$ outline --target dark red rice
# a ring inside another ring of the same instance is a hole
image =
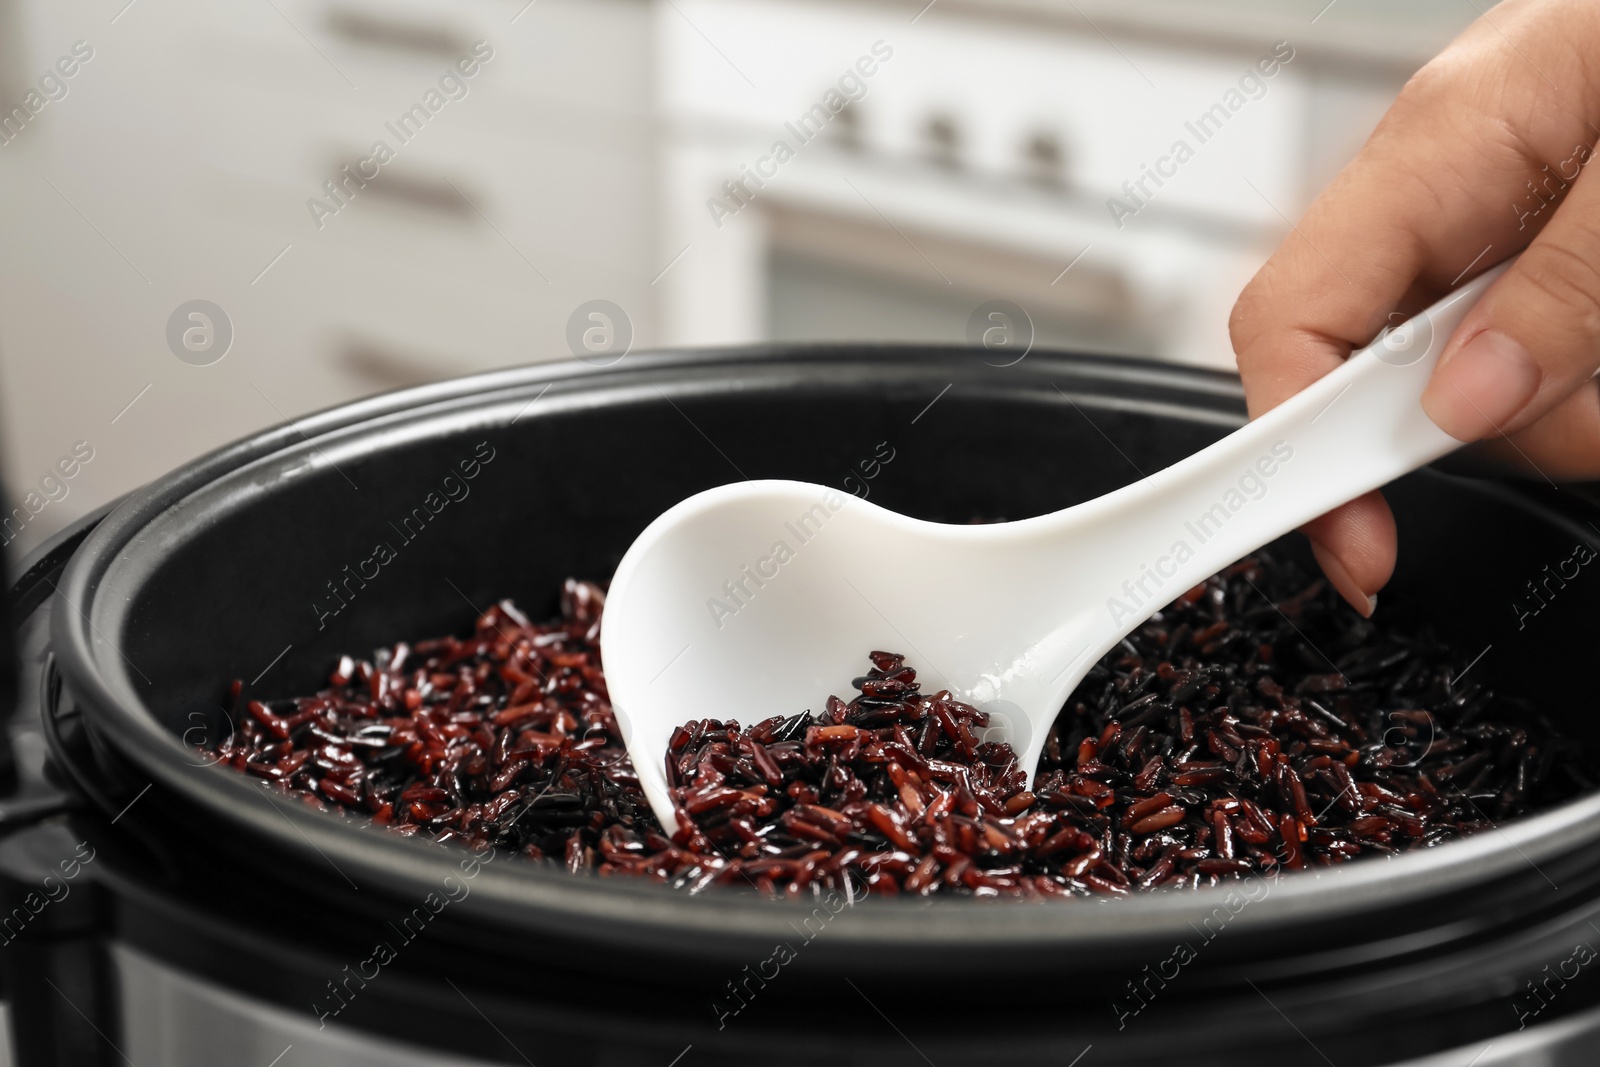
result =
[[[534,624],[506,601],[481,616],[471,636],[398,644],[362,661],[343,656],[322,693],[283,701],[252,701],[233,683],[236,732],[216,750],[223,760],[313,804],[361,812],[394,832],[506,848],[582,871],[641,876],[696,892],[715,883],[797,895],[817,891],[1041,897],[1208,884],[1220,879],[1435,845],[1552,804],[1590,786],[1575,748],[1546,724],[1472,682],[1451,685],[1463,662],[1430,637],[1397,633],[1353,614],[1325,585],[1264,557],[1244,561],[1184,595],[1099,662],[1062,711],[1031,789],[1008,744],[983,741],[987,716],[945,693],[925,694],[901,655],[875,651],[853,699],[747,728],[714,719],[686,724],[672,735],[668,769],[682,827],[669,841],[645,802],[615,726],[599,661],[598,628],[605,595],[594,583],[566,582],[559,620]]]

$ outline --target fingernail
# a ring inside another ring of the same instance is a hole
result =
[[[1340,594],[1364,617],[1371,617],[1376,607],[1377,597],[1362,590],[1338,557],[1317,542],[1308,537],[1315,558],[1326,576]]]
[[[1438,427],[1460,441],[1472,441],[1501,433],[1508,421],[1532,399],[1541,382],[1541,371],[1525,347],[1516,340],[1496,330],[1485,330],[1442,360],[1422,396],[1423,410]]]

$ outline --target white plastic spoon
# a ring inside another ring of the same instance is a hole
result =
[[[1048,731],[1066,698],[1105,652],[1175,597],[1268,542],[1329,510],[1447,454],[1460,445],[1425,416],[1419,400],[1445,342],[1503,266],[1484,274],[1351,357],[1348,362],[1280,406],[1192,456],[1103,497],[1042,517],[989,525],[944,525],[908,518],[832,488],[793,481],[749,481],[704,491],[671,508],[643,532],[620,562],[604,610],[601,645],[610,694],[646,797],[669,832],[678,827],[663,767],[673,728],[696,718],[736,719],[745,725],[818,708],[847,680],[865,672],[870,650],[903,652],[928,694],[944,688],[989,713],[1032,780]]]

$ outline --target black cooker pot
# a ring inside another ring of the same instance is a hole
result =
[[[481,608],[503,596],[544,614],[564,576],[605,578],[643,525],[685,495],[745,476],[829,483],[922,518],[1036,516],[1096,496],[1191,453],[1242,421],[1238,382],[1212,372],[1037,351],[1004,368],[958,348],[824,347],[632,356],[609,368],[548,364],[429,386],[338,408],[252,437],[187,465],[47,546],[14,584],[27,697],[10,727],[20,775],[0,811],[9,835],[0,842],[0,960],[22,1063],[284,1064],[744,1064],[1186,1063],[1389,1064],[1448,1049],[1464,1063],[1578,1063],[1600,1027],[1600,981],[1589,974],[1600,927],[1600,795],[1430,851],[1196,892],[1039,903],[896,900],[796,904],[587,877],[502,855],[489,861],[309,808],[211,762],[197,746],[228,728],[217,702],[233,677],[268,697],[318,688],[338,653],[469,627]],[[1532,605],[1526,585],[1594,539],[1597,510],[1575,494],[1468,481],[1425,470],[1390,488],[1401,527],[1400,566],[1379,610],[1439,630],[1476,661],[1474,679],[1527,699],[1596,751],[1591,662],[1600,637],[1581,574]],[[466,459],[479,464],[471,482],[443,482]]]

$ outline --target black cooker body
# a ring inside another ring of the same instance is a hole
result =
[[[240,676],[271,697],[317,688],[338,653],[469,626],[481,607],[504,595],[544,612],[564,576],[604,578],[645,523],[686,494],[743,477],[789,477],[830,484],[924,519],[1025,518],[1094,497],[1202,448],[1243,418],[1237,381],[1201,371],[1036,351],[1014,367],[991,368],[967,350],[833,347],[631,357],[612,369],[550,364],[432,386],[337,409],[239,443],[188,465],[54,543],[17,582],[25,687],[11,735],[21,768],[0,853],[0,882],[13,909],[46,902],[0,955],[24,1064],[122,1062],[112,1044],[152,964],[232,992],[293,1023],[489,1060],[545,1063],[900,1062],[1167,1062],[1390,1063],[1446,1047],[1496,1044],[1484,1067],[1541,1034],[1542,1055],[1559,1057],[1600,999],[1578,972],[1560,985],[1529,985],[1571,969],[1578,944],[1600,943],[1596,804],[1591,799],[1436,853],[1288,878],[1264,900],[1212,895],[1040,906],[869,901],[838,911],[581,879],[502,856],[473,872],[469,894],[414,920],[426,892],[469,857],[275,799],[191,747],[225,726],[212,714],[226,680]],[[1424,471],[1391,488],[1402,534],[1401,564],[1382,607],[1484,653],[1478,678],[1534,701],[1592,747],[1591,690],[1579,673],[1546,665],[1585,663],[1598,636],[1581,579],[1529,616],[1524,584],[1593,539],[1594,507],[1573,494],[1474,483]],[[347,581],[380,542],[396,548],[376,579]],[[431,494],[448,500],[424,522],[405,523]]]

